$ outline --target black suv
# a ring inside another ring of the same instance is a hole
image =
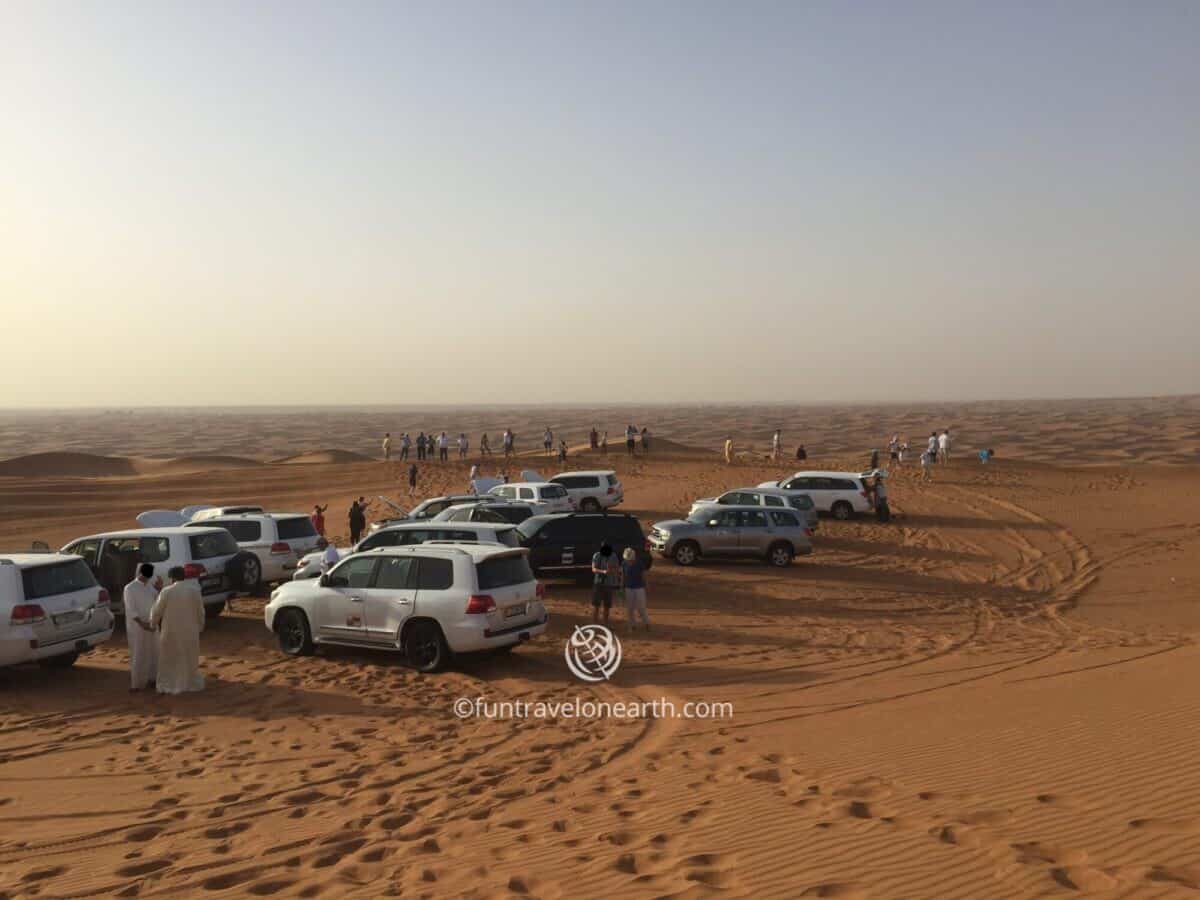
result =
[[[653,562],[639,521],[635,516],[625,513],[562,513],[532,516],[518,526],[520,544],[530,549],[530,564],[535,574],[585,575],[590,573],[592,556],[607,542],[619,556],[628,547],[633,547],[644,567],[649,570]]]

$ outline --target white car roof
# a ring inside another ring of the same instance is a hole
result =
[[[375,533],[387,531],[421,530],[433,526],[444,527],[448,529],[467,527],[478,527],[494,529],[515,528],[511,523],[467,522],[432,519],[406,521],[392,525],[380,527]],[[445,508],[442,513],[457,509],[473,508],[479,504],[463,504]],[[515,506],[521,504],[488,504],[488,506]]]
[[[520,481],[522,482],[512,482],[504,483],[494,486],[489,493],[497,488],[504,487],[538,487],[549,486],[562,487],[552,482],[540,481],[542,482]]]
[[[857,472],[835,471],[825,471],[815,470],[813,471],[802,471],[796,472],[786,478],[780,480],[788,480],[792,478],[803,477],[830,477],[854,479],[861,479],[862,473]]]
[[[37,553],[23,552],[21,553],[0,553],[0,565],[9,564],[19,567],[25,567],[76,560],[79,556],[59,552],[53,553]]]
[[[465,554],[471,557],[475,562],[495,556],[516,555],[528,555],[528,548],[514,548],[503,545],[445,541],[395,547],[383,547],[365,551],[360,551],[353,555],[396,555],[431,554],[449,557]]]
[[[202,527],[214,519],[231,520],[276,520],[284,518],[309,518],[308,514],[291,512],[269,513],[234,513],[226,515],[214,516],[209,519],[193,520],[187,527],[193,530],[198,527]]]
[[[169,526],[158,528],[137,528],[92,534],[73,539],[68,543],[74,543],[83,540],[103,538],[153,536],[191,535],[201,531],[225,531],[222,527],[205,525],[197,527],[189,526]]]
[[[616,475],[615,470],[578,470],[562,472],[552,477],[557,478],[567,476],[601,476]]]

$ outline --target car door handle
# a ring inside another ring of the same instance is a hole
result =
[[[411,603],[411,599],[403,598],[396,601],[399,605],[408,605]]]
[[[357,596],[350,596],[346,598],[351,602],[362,603],[362,598]]]

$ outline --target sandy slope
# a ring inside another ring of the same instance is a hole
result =
[[[581,587],[552,582],[553,634],[511,656],[474,660],[444,676],[420,677],[385,655],[335,651],[302,661],[281,657],[260,622],[261,600],[244,599],[203,636],[210,692],[177,700],[129,695],[119,639],[65,674],[23,669],[0,673],[0,891],[10,896],[630,896],[1007,897],[1021,895],[1195,896],[1200,889],[1200,653],[1199,472],[1189,467],[1060,467],[1004,461],[987,469],[962,459],[922,486],[905,470],[895,477],[893,524],[822,522],[813,556],[780,573],[756,563],[709,564],[686,571],[662,562],[650,573],[654,635],[626,640],[626,660],[612,683],[593,688],[571,679],[561,655],[563,637],[587,614]],[[202,500],[251,499],[298,510],[328,500],[339,514],[357,493],[401,495],[396,466],[314,464],[86,479],[55,476],[0,479],[0,547],[41,536],[54,542],[128,521],[137,510]],[[733,702],[731,720],[460,721],[451,710],[459,696],[499,699],[631,698]],[[779,473],[760,464],[731,467],[681,446],[661,461],[613,457],[627,486],[628,508],[648,521],[678,513],[693,498]],[[422,496],[462,483],[466,466],[424,467]]]

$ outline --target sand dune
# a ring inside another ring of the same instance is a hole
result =
[[[138,474],[138,469],[133,460],[123,457],[113,457],[84,453],[60,452],[33,453],[0,461],[0,476],[34,478],[59,476],[82,477],[100,477]]]
[[[561,650],[573,627],[589,620],[586,586],[550,581],[551,633],[509,655],[464,661],[458,670],[422,678],[386,654],[336,649],[304,660],[281,657],[261,623],[263,597],[241,599],[202,636],[209,691],[182,699],[127,695],[125,646],[119,637],[70,671],[0,670],[0,896],[561,897],[997,898],[1072,895],[1190,897],[1200,892],[1200,696],[1194,687],[1200,674],[1200,469],[1176,465],[1066,465],[1044,457],[1116,442],[1079,427],[1077,414],[1046,407],[1037,460],[955,461],[923,485],[911,465],[892,472],[893,521],[821,522],[813,555],[782,571],[749,560],[682,568],[660,560],[649,573],[652,634],[623,638],[625,659],[611,682],[589,686],[568,674]],[[42,537],[55,542],[126,522],[136,510],[231,496],[301,510],[328,501],[331,537],[344,540],[349,501],[360,494],[407,497],[400,464],[355,460],[120,477],[22,476],[0,481],[0,546]],[[674,449],[660,440],[649,458],[607,455],[626,487],[626,509],[648,523],[680,513],[696,497],[777,477],[791,469],[762,461],[770,436],[729,467],[711,450]],[[493,700],[731,702],[728,719],[458,719],[451,707],[458,697]],[[420,464],[422,497],[462,487],[469,463]],[[1180,428],[1154,451],[1171,460],[1187,453],[1195,427]],[[853,468],[862,453],[824,449],[814,464]],[[1103,428],[1126,434],[1141,412],[1114,423],[1105,404]],[[712,421],[692,425],[692,434],[717,433]]]
[[[361,454],[339,449],[324,449],[281,458],[273,461],[277,464],[290,465],[312,465],[349,464],[370,461],[370,457]]]

